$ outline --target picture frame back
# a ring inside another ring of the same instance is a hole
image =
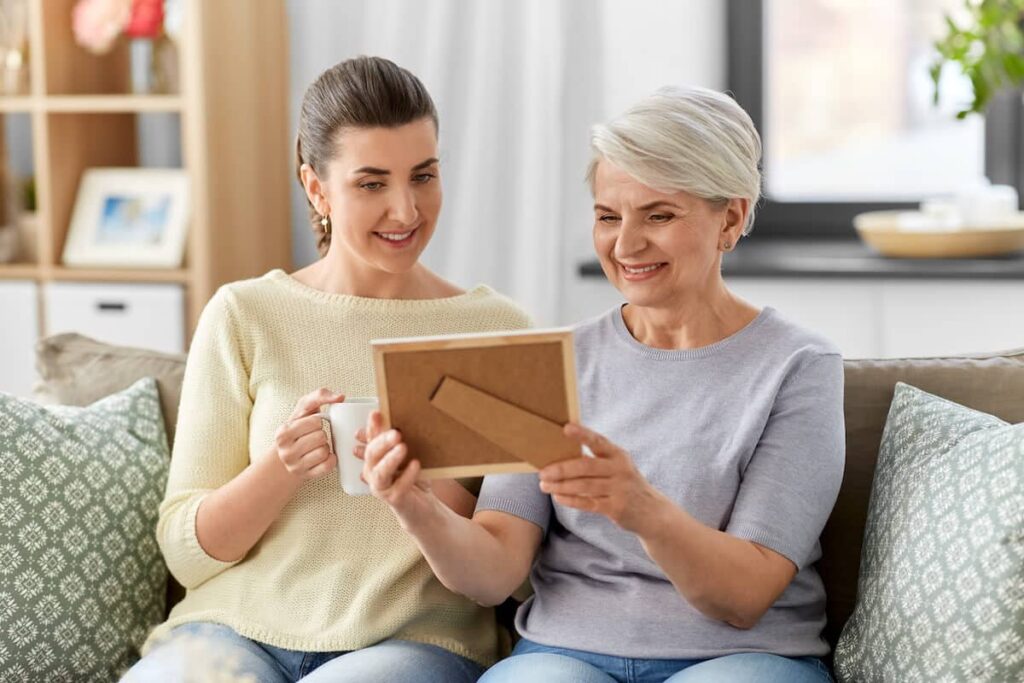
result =
[[[547,463],[581,455],[580,447],[561,433],[564,423],[580,421],[572,331],[564,328],[544,330],[379,340],[372,341],[376,383],[384,427],[400,429],[411,457],[420,461],[424,478],[463,478],[491,474],[535,471]]]

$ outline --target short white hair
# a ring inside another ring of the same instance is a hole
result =
[[[587,171],[587,179],[593,192],[597,163],[604,158],[645,185],[665,193],[684,191],[711,202],[721,204],[733,198],[748,198],[750,207],[743,234],[748,234],[752,228],[756,206],[761,194],[761,173],[759,167],[762,149],[759,135],[748,114],[728,95],[706,88],[669,86],[660,89],[608,123],[595,125],[591,131],[591,147],[593,156]]]

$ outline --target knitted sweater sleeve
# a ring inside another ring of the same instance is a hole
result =
[[[250,390],[250,375],[243,351],[244,342],[236,320],[232,296],[229,290],[221,289],[208,303],[199,320],[189,352],[183,382],[179,414],[166,494],[161,506],[157,530],[157,539],[170,571],[183,586],[192,589],[237,563],[220,561],[207,554],[200,545],[196,533],[196,513],[205,496],[231,480],[250,464],[248,426],[253,403]]]

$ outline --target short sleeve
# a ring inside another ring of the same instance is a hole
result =
[[[845,462],[845,435],[843,405],[843,361],[838,354],[816,355],[796,366],[783,382],[759,442],[744,472],[726,532],[765,546],[787,557],[800,569],[816,559],[813,555],[821,533],[835,503],[842,480]]]
[[[485,476],[476,507],[476,512],[488,510],[504,512],[536,524],[546,535],[552,511],[552,503],[549,495],[539,489],[539,475],[535,473],[507,474]]]

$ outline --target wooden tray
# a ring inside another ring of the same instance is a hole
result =
[[[924,230],[900,228],[900,217],[909,212],[891,211],[879,211],[859,214],[854,219],[854,225],[860,237],[864,242],[884,256],[896,258],[963,258],[997,256],[1024,249],[1024,211],[1000,221],[998,225],[972,227],[953,230],[949,229]]]

